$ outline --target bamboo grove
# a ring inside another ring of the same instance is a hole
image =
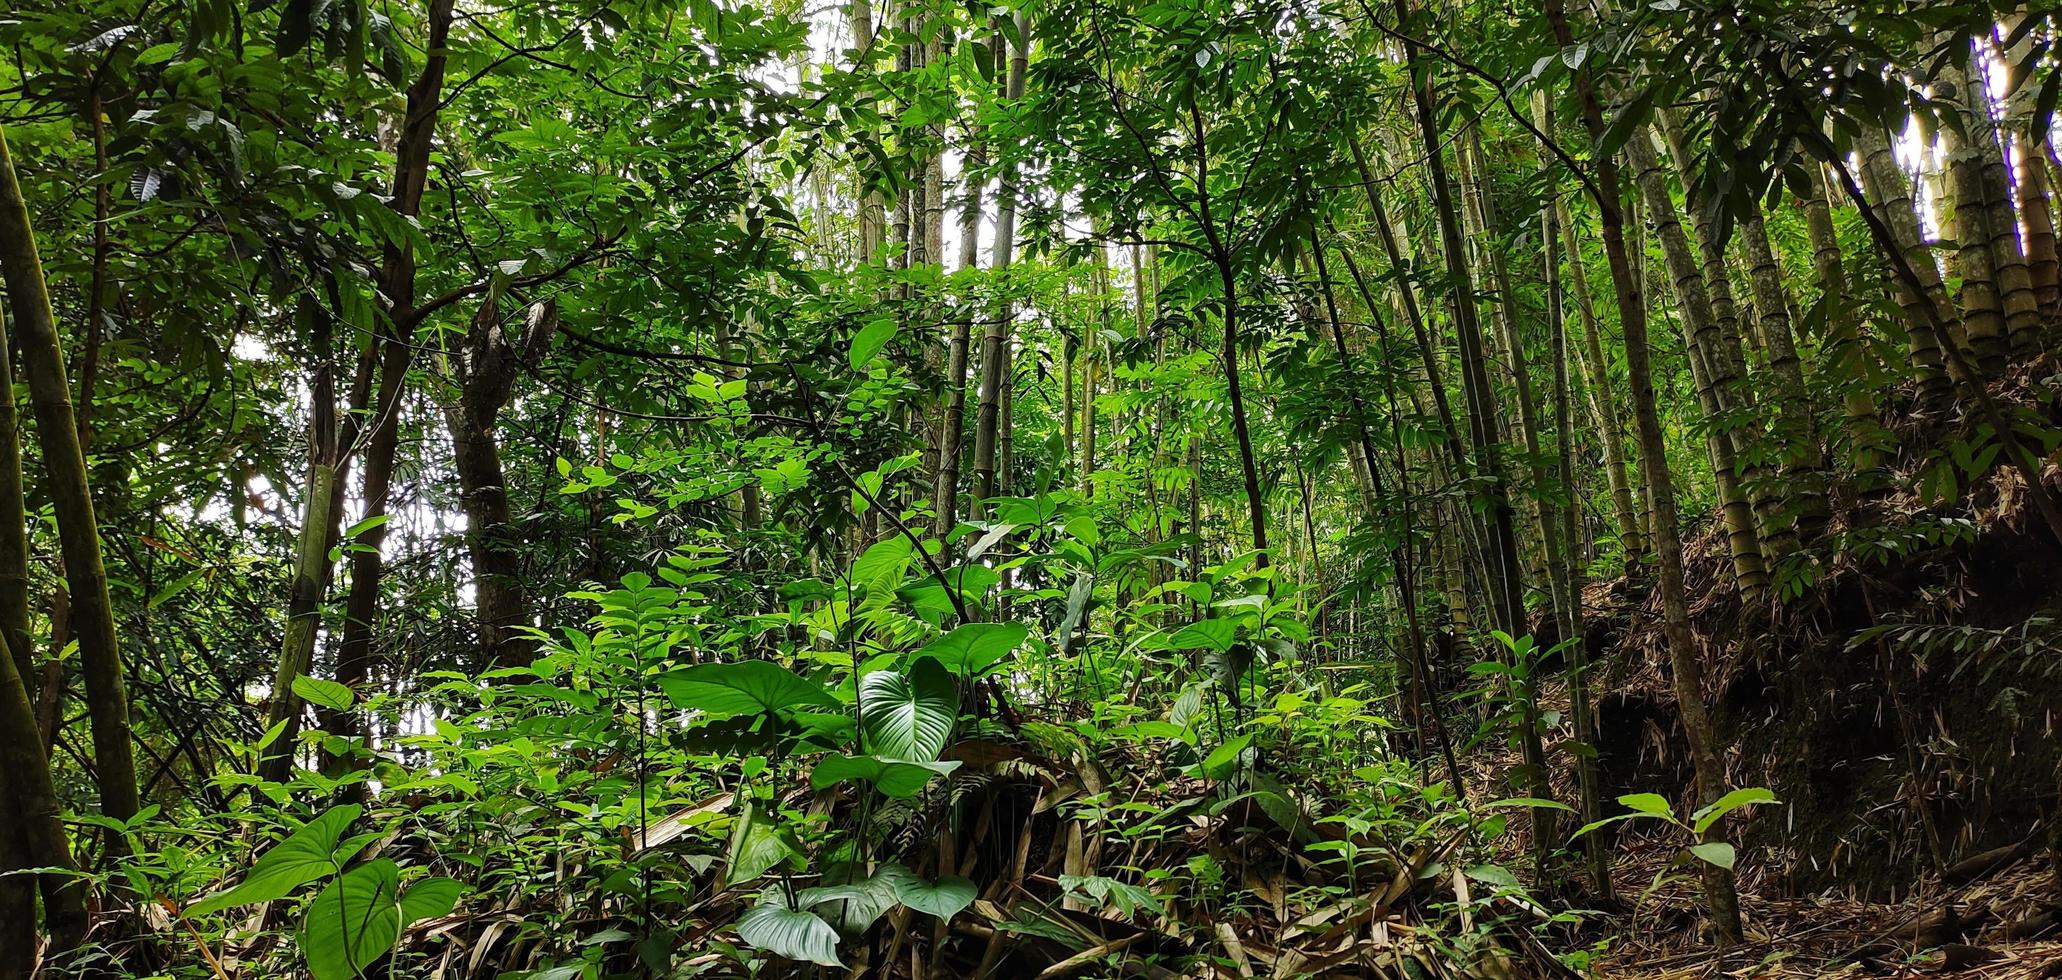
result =
[[[1415,926],[1454,977],[1531,958],[1542,976],[1592,969],[1574,910],[1638,906],[1627,854],[1662,840],[1715,955],[1748,939],[1736,876],[1777,866],[1791,784],[1746,762],[1738,665],[1882,655],[1867,695],[1924,700],[1923,628],[1988,629],[2031,659],[2054,648],[2052,572],[2062,554],[2061,438],[2053,10],[1984,2],[1293,0],[842,0],[537,0],[500,7],[442,0],[45,0],[9,15],[1,189],[0,461],[0,976],[520,976],[831,975],[1254,975],[1384,975],[1364,949],[1287,960],[1288,927],[1321,899]],[[1270,899],[1218,844],[1181,853],[1150,814],[1182,805],[1212,834],[1273,820],[1310,877]],[[1600,703],[1640,669],[1658,678],[1675,763],[1642,768],[1600,752]],[[2021,584],[1932,608],[1906,571],[2011,552]],[[1159,928],[1090,940],[1022,918],[1026,881],[1057,887],[1056,909]],[[1936,871],[1994,829],[1912,795],[1916,812]]]

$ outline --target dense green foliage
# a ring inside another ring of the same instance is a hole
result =
[[[2047,590],[1970,624],[1948,608],[1876,609],[1878,577],[1923,598],[1918,570],[1994,546],[2031,569],[2056,567],[2058,407],[2054,15],[2013,5],[1667,0],[1628,7],[1292,0],[1027,0],[999,5],[551,0],[519,4],[39,0],[3,20],[7,366],[1,551],[0,976],[657,977],[708,975],[1253,975],[1567,975],[1609,947],[1614,855],[1629,841],[1660,842],[1673,880],[1700,888],[1716,946],[1743,938],[1733,876],[1787,830],[1744,823],[1792,787],[1738,785],[1738,664],[1820,641],[1885,658],[1862,687],[1901,699],[1927,675],[1934,628],[1980,630],[1993,651],[2054,649]],[[1606,772],[1594,689],[1643,670],[1659,679],[1670,760]],[[2054,679],[2010,676],[2015,696],[2046,704]],[[1867,621],[1797,624],[1860,603]]]

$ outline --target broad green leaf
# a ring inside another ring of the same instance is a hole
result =
[[[884,669],[861,678],[858,694],[864,748],[877,756],[895,760],[926,762],[935,760],[946,744],[958,716],[959,692],[953,677],[934,658],[918,659],[906,673]]]
[[[333,808],[311,821],[260,857],[238,885],[212,894],[186,909],[187,916],[198,916],[228,908],[275,900],[286,896],[304,884],[337,871],[366,841],[345,844],[344,834],[363,812],[363,806],[354,804]]]
[[[723,887],[749,882],[784,861],[800,856],[800,851],[773,818],[760,812],[755,804],[747,803],[733,828],[727,852],[727,860],[721,880]]]
[[[892,317],[883,317],[870,322],[855,335],[849,353],[849,363],[854,370],[864,370],[879,352],[896,334],[898,327],[897,321]]]
[[[1115,739],[1125,739],[1142,740],[1152,738],[1165,738],[1189,742],[1192,736],[1189,729],[1171,722],[1160,720],[1148,720],[1112,729],[1108,734]]]
[[[1677,822],[1670,804],[1664,797],[1650,793],[1637,793],[1618,797],[1617,802],[1639,813],[1662,818],[1673,822]]]
[[[1185,627],[1168,639],[1168,650],[1184,650],[1203,649],[1221,653],[1229,649],[1235,638],[1236,624],[1230,617],[1203,620]]]
[[[1734,847],[1727,842],[1706,842],[1690,846],[1689,850],[1698,858],[1710,864],[1730,870],[1735,867],[1736,853]]]
[[[775,712],[804,705],[839,707],[841,703],[821,685],[802,677],[785,667],[770,661],[756,660],[733,663],[705,664],[669,671],[657,677],[658,683],[676,707],[701,710],[713,715],[737,715]]]
[[[337,711],[348,710],[356,702],[356,695],[348,685],[303,674],[295,677],[291,683],[291,691],[308,704]]]
[[[1506,888],[1518,888],[1522,887],[1518,879],[1508,870],[1500,866],[1484,864],[1467,868],[1464,873],[1470,879],[1497,887]]]
[[[1753,787],[1733,790],[1711,804],[1696,811],[1693,815],[1692,831],[1701,835],[1725,815],[1741,807],[1754,804],[1779,802],[1774,793],[1764,788]]]
[[[306,908],[298,942],[315,980],[353,980],[392,948],[399,934],[399,869],[392,860],[379,859],[349,870],[326,886]]]
[[[975,623],[961,626],[918,650],[912,659],[929,658],[934,659],[952,673],[962,677],[980,676],[1024,643],[1029,631],[1022,623]]]
[[[948,920],[971,904],[976,897],[976,888],[970,880],[960,876],[948,876],[936,882],[928,882],[911,875],[897,881],[897,898],[903,905],[939,918]]]
[[[781,904],[760,904],[746,911],[737,923],[738,936],[743,943],[788,959],[834,967],[842,966],[836,952],[838,937],[831,925],[812,913],[788,908]]]
[[[849,934],[865,929],[883,913],[896,905],[897,883],[900,879],[912,877],[912,873],[898,863],[888,862],[871,874],[860,877],[862,869],[856,864],[835,865],[825,878],[832,883],[801,890],[796,897],[797,908],[808,910],[831,906],[818,914],[828,918],[834,926]]]
[[[1241,754],[1247,750],[1254,738],[1251,733],[1235,737],[1218,746],[1202,761],[1202,770],[1204,775],[1211,779],[1222,780],[1234,774],[1238,767]]]
[[[811,787],[821,790],[847,779],[870,783],[884,795],[900,799],[914,796],[938,776],[948,774],[960,766],[960,762],[916,762],[882,758],[875,756],[831,756],[820,761],[811,773]]]
[[[393,948],[401,932],[413,922],[448,914],[467,887],[449,878],[430,878],[419,882],[397,897],[399,870],[392,860],[380,859],[354,868],[330,883],[305,910],[300,937],[302,949],[315,980],[354,980]]]

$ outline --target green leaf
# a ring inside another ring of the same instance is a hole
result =
[[[898,329],[897,321],[891,317],[884,317],[868,323],[853,339],[849,353],[849,363],[854,370],[864,370],[877,354],[894,336]]]
[[[1689,849],[1696,857],[1708,863],[1731,871],[1735,867],[1736,853],[1734,848],[1730,843],[1714,841],[1692,845]]]
[[[411,922],[448,914],[467,887],[449,878],[426,878],[398,896],[399,870],[393,861],[381,858],[352,869],[329,884],[306,908],[299,941],[315,980],[353,980],[393,949],[400,934]]]
[[[1253,740],[1253,735],[1249,733],[1230,739],[1213,750],[1202,762],[1202,772],[1209,778],[1219,780],[1227,778],[1235,773],[1242,753],[1249,747]]]
[[[444,916],[450,913],[458,901],[470,889],[464,883],[445,877],[432,877],[417,882],[404,893],[400,903],[403,929],[413,922]]]
[[[737,929],[740,940],[748,945],[788,959],[834,967],[842,966],[836,955],[837,933],[827,922],[810,912],[793,910],[780,904],[761,904],[747,910],[738,922]]]
[[[1727,814],[1741,807],[1754,804],[1778,802],[1775,794],[1764,788],[1753,787],[1733,790],[1711,804],[1696,811],[1693,815],[1692,831],[1701,835]]]
[[[170,599],[194,585],[206,575],[208,569],[203,568],[195,570],[179,577],[162,589],[159,593],[148,600],[146,609],[155,609]]]
[[[333,808],[306,824],[259,859],[238,885],[210,895],[185,910],[187,916],[197,916],[228,908],[270,901],[285,897],[304,884],[334,872],[370,839],[344,843],[344,834],[363,811],[363,806],[354,804]]]
[[[1509,807],[1519,807],[1551,809],[1573,813],[1576,812],[1572,807],[1554,800],[1531,797],[1518,797],[1496,800],[1482,805],[1486,808]]]
[[[802,677],[785,667],[770,661],[745,661],[734,663],[706,664],[668,671],[656,679],[676,707],[701,710],[713,715],[733,715],[771,713],[803,705],[840,706],[840,702],[821,685]]]
[[[864,746],[876,755],[895,760],[927,762],[935,759],[946,743],[958,716],[959,692],[954,679],[939,662],[929,657],[917,660],[906,674],[896,671],[878,671],[861,678],[858,694]]]
[[[976,886],[966,877],[948,876],[936,882],[927,882],[912,875],[896,880],[896,897],[904,906],[947,920],[972,904],[976,897]]]
[[[1204,649],[1220,653],[1229,649],[1234,640],[1236,628],[1235,622],[1229,618],[1204,619],[1188,626],[1175,633],[1168,641],[1168,650],[1181,650]]]
[[[747,803],[732,830],[721,887],[727,887],[753,880],[781,862],[800,856],[801,852],[773,819],[759,812],[755,804]]]
[[[868,756],[831,756],[820,761],[811,773],[811,787],[821,790],[843,781],[852,780],[873,784],[883,795],[895,798],[905,798],[916,795],[937,776],[948,774],[960,766],[958,761],[934,762],[915,762]]]
[[[1028,636],[1028,630],[1022,623],[975,623],[961,626],[918,650],[912,659],[931,658],[956,675],[963,677],[979,676],[1014,651]]]
[[[1641,814],[1653,816],[1679,823],[1674,815],[1672,807],[1667,799],[1656,794],[1648,793],[1638,793],[1618,797],[1617,802]]]
[[[392,860],[381,859],[359,866],[334,880],[306,907],[299,942],[315,980],[352,980],[391,948],[398,937],[399,869]]]
[[[350,687],[344,684],[303,674],[295,677],[290,685],[293,693],[304,701],[315,706],[340,711],[349,709],[355,702],[356,696]]]

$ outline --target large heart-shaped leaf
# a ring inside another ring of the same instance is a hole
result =
[[[927,882],[911,874],[896,881],[897,897],[901,903],[913,909],[944,919],[949,919],[971,904],[976,899],[976,887],[969,879],[957,876],[948,876],[935,882]]]
[[[914,657],[935,659],[953,673],[962,677],[977,676],[984,673],[1023,643],[1028,635],[1028,629],[1021,623],[978,623],[960,626],[917,651]]]
[[[884,795],[900,799],[914,796],[939,775],[948,774],[959,766],[960,762],[918,762],[889,759],[873,756],[830,756],[818,763],[811,775],[811,785],[819,791],[844,780],[855,780],[872,784]]]
[[[431,878],[417,883],[402,895],[399,890],[399,870],[392,860],[379,859],[354,868],[330,883],[307,907],[298,939],[315,980],[355,980],[393,948],[401,931],[412,922],[449,913],[466,887],[449,878]]]
[[[842,966],[836,955],[838,936],[830,924],[810,912],[794,910],[782,904],[761,904],[747,910],[739,920],[737,927],[739,938],[746,944],[788,959],[833,967]]]
[[[825,875],[826,884],[801,890],[796,897],[797,908],[815,910],[848,936],[864,930],[883,913],[898,903],[898,882],[913,875],[901,865],[889,862],[870,875],[858,864],[849,863],[833,866]]]
[[[866,675],[860,682],[858,695],[862,730],[866,748],[879,757],[908,761],[928,762],[935,760],[946,744],[958,715],[959,693],[953,677],[935,659],[923,658],[914,663],[907,673],[885,670]]]
[[[197,916],[227,908],[275,900],[286,896],[302,885],[336,871],[373,837],[368,836],[346,843],[342,836],[363,812],[363,807],[353,804],[330,809],[269,850],[253,866],[242,882],[231,888],[213,893],[185,910],[186,915]]]
[[[735,663],[704,664],[668,671],[657,678],[659,685],[677,707],[701,710],[714,715],[737,715],[775,712],[804,705],[840,706],[838,700],[822,686],[770,661],[744,661]]]

